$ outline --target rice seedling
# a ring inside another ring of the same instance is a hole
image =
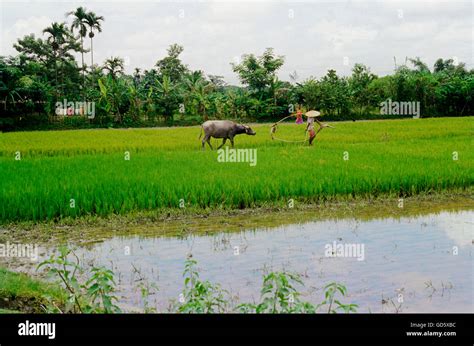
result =
[[[98,130],[5,133],[0,135],[0,218],[2,223],[30,220],[37,221],[92,215],[124,214],[131,211],[186,207],[205,208],[249,208],[267,204],[284,205],[290,199],[307,202],[331,199],[371,198],[383,195],[403,196],[467,188],[473,185],[474,178],[472,142],[473,126],[472,118],[452,118],[338,123],[336,129],[320,132],[315,147],[272,141],[268,135],[269,125],[254,125],[257,136],[241,136],[236,139],[236,148],[257,148],[258,162],[254,168],[247,163],[218,162],[216,151],[200,151],[199,127],[160,129]],[[294,124],[284,124],[280,130],[289,136],[300,136],[304,129]]]

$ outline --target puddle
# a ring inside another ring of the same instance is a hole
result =
[[[473,312],[473,263],[472,255],[474,220],[474,210],[451,211],[429,213],[424,215],[368,219],[346,218],[335,220],[309,221],[279,226],[246,228],[240,231],[205,234],[201,233],[174,237],[154,236],[150,233],[113,236],[102,240],[80,245],[76,252],[85,265],[104,265],[114,270],[119,289],[120,305],[129,311],[143,309],[139,285],[149,283],[160,289],[148,298],[149,304],[157,307],[159,311],[165,311],[171,299],[178,300],[183,286],[182,274],[186,257],[190,253],[197,260],[202,279],[219,283],[241,302],[250,302],[258,300],[264,272],[285,270],[301,274],[305,287],[300,287],[304,300],[319,303],[323,298],[323,288],[327,283],[335,281],[346,285],[349,295],[342,301],[359,304],[358,312]],[[327,247],[334,245],[350,247],[360,252],[345,253],[346,257],[326,256],[335,252]],[[228,223],[232,224],[232,218],[228,218]]]

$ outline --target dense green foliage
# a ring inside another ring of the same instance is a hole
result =
[[[256,167],[252,167],[247,163],[221,163],[217,161],[217,151],[200,151],[199,128],[81,130],[71,131],[6,133],[0,136],[0,222],[31,220],[53,220],[69,216],[121,214],[137,210],[159,210],[165,208],[179,208],[181,198],[189,208],[243,208],[273,204],[285,205],[290,198],[307,202],[341,198],[374,197],[383,194],[403,196],[472,186],[474,177],[472,142],[473,122],[471,117],[455,118],[354,122],[342,122],[318,134],[315,147],[271,141],[268,125],[255,125],[257,136],[240,136],[236,138],[236,148],[257,148],[258,159]],[[304,125],[282,124],[278,135],[291,139],[304,138]],[[126,152],[130,153],[130,160],[126,160]]]
[[[36,37],[34,33],[19,39],[14,46],[18,52],[18,56],[0,57],[0,125],[3,130],[90,127],[113,127],[146,126],[165,124],[197,124],[209,118],[260,120],[279,119],[295,111],[297,107],[320,110],[325,116],[333,120],[402,117],[407,115],[380,115],[380,103],[389,99],[402,102],[420,102],[421,116],[460,116],[473,114],[474,70],[467,71],[463,63],[456,64],[452,59],[438,59],[431,70],[418,58],[409,60],[403,65],[396,67],[393,75],[378,77],[362,64],[355,64],[350,76],[340,76],[332,69],[319,79],[313,78],[298,82],[296,74],[290,76],[291,82],[278,79],[278,71],[284,63],[284,57],[276,55],[271,48],[265,50],[262,55],[244,54],[239,64],[230,64],[243,86],[228,86],[221,76],[209,75],[202,71],[192,71],[179,59],[184,48],[176,44],[169,46],[168,55],[157,60],[154,68],[143,71],[137,67],[132,74],[125,73],[125,61],[120,57],[110,57],[101,66],[93,62],[93,39],[96,32],[101,32],[104,18],[80,7],[67,14],[72,24],[54,23],[43,31],[43,37]],[[56,115],[56,102],[92,101],[96,105],[94,117]],[[80,63],[74,58],[80,54]],[[91,44],[86,44],[87,35]],[[90,64],[86,63],[89,54]]]

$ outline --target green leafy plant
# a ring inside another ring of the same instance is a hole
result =
[[[242,304],[237,307],[242,312],[271,313],[287,313],[291,312],[295,309],[295,305],[299,305],[301,303],[299,299],[300,294],[295,287],[296,284],[304,285],[301,280],[296,274],[284,272],[272,272],[264,277],[263,284],[261,291],[261,302],[258,304]]]
[[[92,276],[83,287],[87,291],[86,297],[90,298],[91,304],[87,305],[90,310],[85,312],[98,312],[111,313],[120,312],[120,308],[113,303],[118,300],[113,294],[115,287],[114,274],[111,270],[101,267],[98,268],[92,268],[91,271]]]
[[[114,313],[121,312],[120,308],[114,303],[118,299],[113,294],[115,287],[114,274],[112,271],[102,267],[93,267],[88,273],[79,265],[79,259],[75,253],[66,246],[60,246],[58,254],[51,255],[50,258],[42,262],[38,265],[38,269],[44,267],[49,275],[56,276],[65,289],[68,293],[68,297],[65,310],[61,311],[54,307],[49,307],[47,311],[51,312],[94,313]],[[79,282],[78,276],[90,277],[83,283]],[[76,260],[69,260],[72,256]]]
[[[303,282],[298,274],[287,272],[271,272],[264,276],[262,285],[260,303],[243,303],[233,307],[228,291],[224,290],[220,285],[201,280],[196,260],[189,256],[186,261],[183,274],[184,280],[184,287],[179,299],[179,304],[175,301],[170,304],[169,311],[180,313],[222,313],[229,312],[252,313],[312,313],[321,312],[334,313],[343,312],[348,313],[357,311],[358,305],[342,303],[338,295],[344,297],[348,294],[345,285],[334,282],[330,283],[324,287],[324,293],[325,299],[319,304],[315,305],[302,299],[298,286],[304,286]],[[112,271],[102,267],[94,267],[87,273],[79,264],[79,260],[73,251],[64,246],[59,249],[59,255],[53,255],[47,260],[41,263],[38,268],[45,267],[50,274],[57,276],[68,294],[64,308],[60,309],[53,299],[44,298],[51,303],[45,305],[45,311],[51,313],[117,313],[122,311],[115,304],[116,298],[113,294],[115,287],[114,275]],[[144,305],[144,313],[156,313],[157,309],[149,304],[148,299],[153,289],[157,289],[154,285],[142,282],[139,287]],[[83,283],[77,278],[88,277]],[[76,260],[69,260],[70,256]]]
[[[357,304],[344,304],[334,297],[339,293],[343,296],[346,296],[348,290],[342,285],[334,282],[325,286],[325,300],[321,303],[317,305],[301,300],[301,295],[295,286],[300,285],[304,285],[299,275],[297,274],[285,272],[271,272],[264,277],[263,285],[261,291],[261,302],[257,304],[251,304],[245,303],[237,306],[237,311],[244,313],[315,313],[324,306],[328,304],[328,313],[336,313],[339,309],[347,313],[352,312],[356,312]]]
[[[328,305],[327,313],[337,313],[338,310],[341,310],[347,313],[352,312],[356,312],[358,305],[356,304],[344,304],[339,301],[336,297],[338,293],[344,297],[347,293],[347,289],[344,285],[336,283],[337,282],[333,282],[325,286],[325,300],[317,307],[321,306]]]
[[[177,311],[181,313],[221,313],[226,311],[228,307],[228,299],[227,301],[228,292],[224,290],[217,284],[213,284],[208,281],[201,281],[199,275],[197,268],[196,270],[197,261],[191,258],[187,258],[185,265],[185,269],[183,275],[185,277],[184,282],[184,289],[180,297],[181,302],[182,304],[178,307]]]
[[[144,313],[156,313],[157,309],[154,307],[150,306],[149,299],[150,295],[151,295],[157,291],[158,291],[158,287],[154,284],[150,284],[146,281],[140,284],[139,287],[143,304],[143,309]]]

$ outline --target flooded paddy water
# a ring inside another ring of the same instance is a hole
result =
[[[371,213],[363,212],[335,217],[322,218],[314,211],[246,216],[232,216],[203,219],[189,219],[113,233],[101,238],[96,235],[70,241],[77,246],[75,251],[85,266],[104,265],[115,272],[121,306],[128,311],[138,311],[144,307],[140,286],[151,288],[148,304],[166,312],[170,300],[177,300],[183,287],[183,272],[185,259],[190,253],[197,261],[202,279],[221,284],[239,302],[258,301],[264,273],[283,270],[300,274],[305,286],[298,289],[303,295],[303,299],[317,304],[323,300],[323,286],[334,281],[344,284],[348,290],[348,296],[341,299],[345,303],[357,303],[359,312],[473,312],[473,252],[474,209],[471,200],[466,199],[459,203],[447,206],[433,204],[415,212],[405,212],[399,216],[381,212],[379,206]],[[41,244],[43,258],[56,247],[50,243]],[[28,270],[21,262],[10,262],[7,267]],[[179,231],[169,235],[162,230],[169,227]]]

